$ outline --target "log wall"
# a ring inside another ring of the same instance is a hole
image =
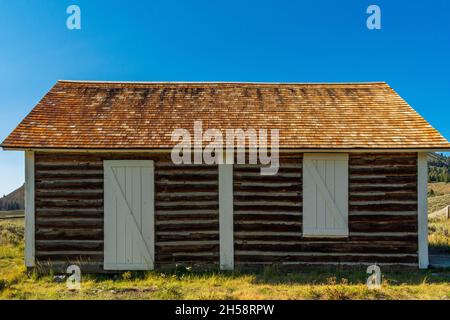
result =
[[[218,192],[218,166],[192,165],[180,167],[173,164],[168,156],[160,156],[140,154],[112,153],[84,154],[68,153],[63,154],[53,153],[36,153],[35,160],[36,253],[37,262],[44,265],[50,263],[56,266],[64,266],[70,262],[83,263],[94,270],[102,270],[103,260],[103,160],[155,160],[155,262],[157,267],[170,266],[180,263],[199,265],[217,265],[219,257]]]
[[[261,176],[258,165],[234,165],[234,216],[235,266],[272,264],[350,264],[369,263],[417,265],[417,171],[416,154],[387,154],[351,153],[349,161],[349,237],[344,239],[314,238],[302,238],[302,154],[292,154],[281,156],[279,173],[275,176]],[[172,164],[169,157],[144,154],[110,153],[35,153],[36,258],[39,263],[66,264],[70,262],[87,262],[102,271],[103,254],[103,160],[133,159],[138,160],[149,159],[155,161],[155,249],[156,267],[178,264],[217,266],[219,262],[218,187],[218,166],[194,165],[180,167]]]
[[[234,194],[235,214],[234,225],[235,247],[235,265],[258,265],[278,263],[287,265],[318,264],[343,264],[347,265],[376,263],[383,264],[400,264],[416,266],[418,262],[417,251],[417,154],[387,154],[351,153],[349,159],[349,238],[302,238],[302,154],[281,158],[279,174],[273,177],[259,175],[259,169],[248,165],[236,166],[234,172]]]

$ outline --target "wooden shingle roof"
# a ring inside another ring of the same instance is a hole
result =
[[[203,131],[210,128],[223,129],[231,128],[280,129],[280,148],[319,149],[420,149],[450,149],[450,143],[417,113],[386,83],[299,84],[255,83],[150,83],[58,81],[32,111],[4,141],[1,147],[18,149],[33,148],[110,149],[141,149],[170,148],[176,143],[171,141],[171,134],[174,129],[180,128],[189,129],[193,135],[194,120],[203,120]]]

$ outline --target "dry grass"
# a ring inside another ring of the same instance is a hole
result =
[[[444,195],[436,196],[428,198],[428,212],[429,214],[441,209],[442,209],[447,206],[450,205],[450,194],[446,194]]]
[[[10,210],[8,211],[0,211],[0,218],[5,218],[13,216],[24,216],[24,210]]]
[[[428,228],[429,232],[429,244],[430,252],[437,253],[450,253],[450,219],[438,219],[436,220],[430,220]]]
[[[439,195],[450,194],[450,183],[441,182],[437,182],[435,183],[428,183],[428,190],[429,192],[432,188],[433,190],[435,195]]]
[[[439,182],[437,183],[428,183],[428,192],[433,189],[434,195],[428,198],[428,212],[429,214],[441,209],[449,205],[450,205],[450,183]]]
[[[0,221],[3,242],[0,246],[0,299],[450,299],[450,271],[435,272],[431,271],[393,272],[384,272],[382,287],[377,290],[369,290],[366,285],[367,276],[363,268],[352,271],[332,270],[319,270],[289,273],[283,273],[273,267],[266,268],[263,272],[257,274],[233,273],[193,273],[186,269],[180,269],[170,273],[150,272],[127,272],[113,276],[83,276],[81,290],[73,292],[67,288],[65,283],[57,283],[52,275],[40,276],[33,274],[27,274],[23,265],[23,221],[4,222]]]
[[[0,220],[0,245],[8,245],[17,246],[23,242],[24,232],[24,222],[22,218],[17,220]]]

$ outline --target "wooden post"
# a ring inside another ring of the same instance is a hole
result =
[[[233,223],[233,164],[219,164],[218,168],[219,172],[219,222],[220,256],[220,270],[234,270],[234,246]]]
[[[26,151],[25,154],[25,265],[28,267],[35,267],[35,168],[34,151]]]
[[[417,176],[418,206],[418,249],[419,269],[427,269],[429,264],[428,251],[428,228],[427,187],[428,175],[427,156],[428,156],[426,152],[418,152],[417,165],[418,172]]]

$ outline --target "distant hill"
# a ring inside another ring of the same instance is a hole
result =
[[[428,178],[429,182],[446,182],[446,183],[450,182],[450,158],[442,154],[435,153],[431,154],[431,158],[428,162],[429,169],[429,173]]]
[[[9,194],[4,196],[0,199],[0,211],[15,210],[23,210],[24,208],[24,185],[23,185],[17,189]]]

